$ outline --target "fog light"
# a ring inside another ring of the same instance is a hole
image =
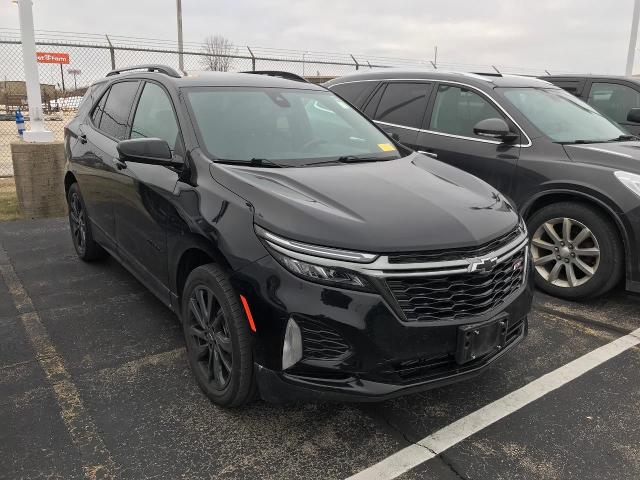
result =
[[[284,371],[297,363],[302,357],[302,341],[300,328],[294,320],[290,318],[287,324],[284,340],[282,358],[282,367]]]

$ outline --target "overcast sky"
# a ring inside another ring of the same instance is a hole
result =
[[[477,0],[203,0],[182,0],[185,42],[200,42],[206,35],[220,33],[236,44],[424,59],[432,60],[434,44],[439,46],[439,59],[445,62],[546,68],[552,71],[577,71],[622,74],[625,66],[633,4],[633,0]],[[165,39],[176,37],[175,0],[34,0],[35,29],[104,33]],[[8,0],[0,0],[0,27],[18,27],[17,7]]]

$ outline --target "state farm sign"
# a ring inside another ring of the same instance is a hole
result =
[[[44,63],[65,64],[70,64],[69,57],[69,53],[62,53],[40,52],[36,53],[38,63]]]

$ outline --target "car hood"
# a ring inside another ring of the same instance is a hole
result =
[[[567,154],[572,161],[584,163],[601,165],[607,167],[628,171],[635,173],[640,173],[640,141],[626,141],[622,142],[600,143],[578,145],[563,145]]]
[[[494,189],[474,176],[420,154],[414,154],[398,160],[370,163],[344,164],[295,168],[257,168],[211,164],[212,177],[253,205],[255,223],[268,230],[288,238],[319,245],[380,253],[463,247],[483,244],[515,228],[519,220],[511,205]]]

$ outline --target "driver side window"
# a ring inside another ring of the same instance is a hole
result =
[[[130,138],[159,138],[165,140],[169,145],[172,150],[176,150],[180,143],[179,128],[174,113],[172,105],[165,91],[157,84],[148,82],[145,85],[134,116]]]
[[[484,138],[476,136],[473,131],[474,127],[479,121],[491,118],[504,118],[502,114],[484,97],[466,88],[440,84],[438,88],[429,128],[432,131],[473,138]]]

